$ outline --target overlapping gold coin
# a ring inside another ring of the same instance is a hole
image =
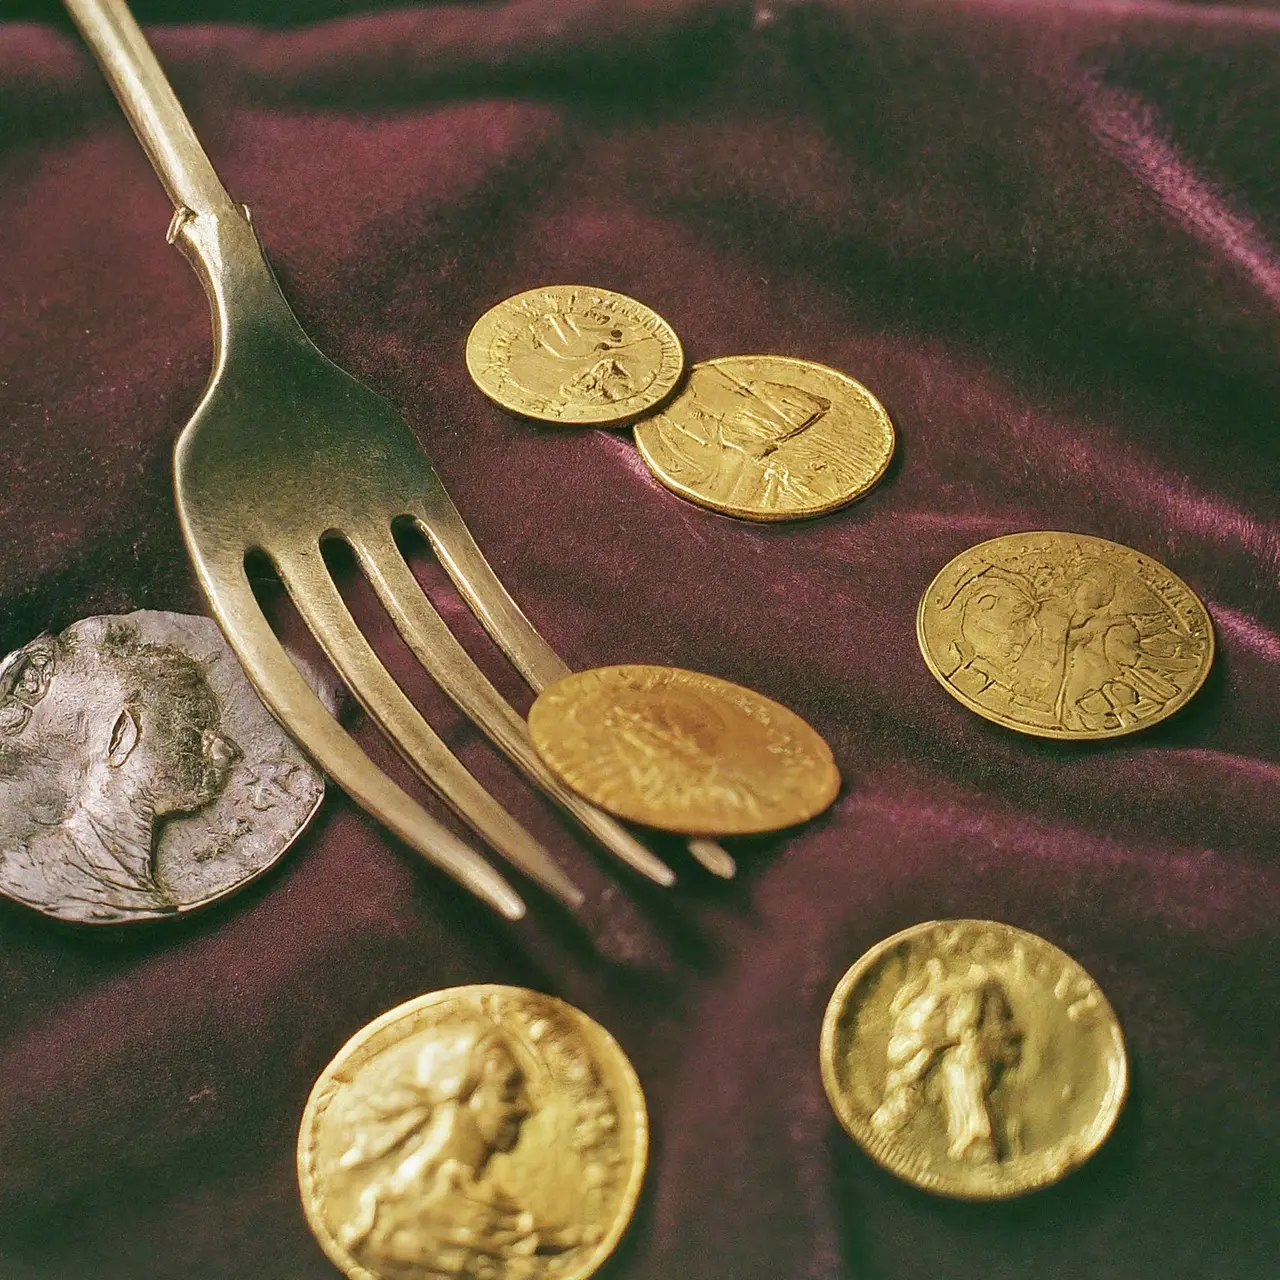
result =
[[[825,1091],[843,1126],[873,1159],[903,1180],[937,1194],[969,1200],[994,1200],[1015,1196],[1055,1182],[1089,1158],[1112,1131],[1126,1095],[1128,1075],[1124,1038],[1109,1002],[1087,972],[1069,956],[1037,935],[988,920],[954,920],[921,923],[875,945],[844,975],[831,998],[822,1026],[820,1060]]]
[[[618,817],[653,827],[692,836],[744,835],[776,830],[804,822],[829,806],[838,794],[840,777],[829,747],[817,732],[793,712],[758,693],[713,676],[664,666],[624,665],[573,673],[544,690],[529,713],[529,729],[535,748],[548,766],[567,786]]]
[[[1214,630],[1204,605],[1184,582],[1152,558],[1105,539],[1064,532],[1026,532],[997,538],[972,547],[949,562],[925,591],[916,616],[919,647],[930,670],[950,694],[979,715],[1022,733],[1058,739],[1102,739],[1126,734],[1161,721],[1182,707],[1204,683],[1214,656]]]
[[[524,291],[497,304],[476,322],[466,343],[466,365],[478,387],[499,405],[519,415],[554,423],[598,426],[625,422],[657,406],[674,388],[684,369],[684,355],[680,342],[666,321],[644,304],[614,291],[578,285],[555,285]]]
[[[894,429],[882,405],[866,387],[845,374],[815,362],[776,355],[743,355],[711,360],[694,365],[678,394],[660,410],[635,425],[634,438],[642,457],[659,481],[681,497],[724,514],[758,522],[800,519],[821,515],[848,504],[874,486],[888,467],[895,445]]]
[[[298,1170],[305,1217],[327,1255],[351,1280],[404,1280],[408,1277],[491,1277],[495,1280],[586,1280],[611,1253],[632,1216],[647,1160],[647,1114],[640,1083],[614,1038],[584,1013],[552,997],[512,986],[477,985],[434,992],[394,1008],[358,1032],[323,1071],[306,1104],[298,1140]]]

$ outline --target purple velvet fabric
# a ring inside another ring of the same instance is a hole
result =
[[[297,29],[206,22],[153,28],[154,43],[229,189],[250,204],[290,299],[319,345],[403,409],[501,577],[572,665],[651,660],[705,670],[757,688],[806,716],[832,743],[846,783],[832,812],[787,837],[738,843],[739,881],[713,883],[668,842],[681,885],[657,892],[599,859],[508,771],[408,660],[355,581],[348,590],[396,672],[474,771],[559,854],[592,895],[580,926],[535,893],[525,922],[505,925],[397,846],[340,795],[278,871],[223,907],[164,929],[83,934],[6,905],[0,912],[0,1276],[17,1280],[322,1280],[333,1273],[303,1225],[292,1170],[297,1117],[316,1073],[351,1032],[397,1001],[452,983],[501,980],[543,988],[578,1004],[616,1033],[645,1082],[655,1130],[650,1172],[637,1220],[606,1275],[632,1280],[991,1280],[996,1277],[1239,1280],[1273,1274],[1280,1243],[1276,1197],[1280,722],[1280,325],[1280,12],[1271,6],[1016,0],[587,0],[521,0],[355,13]],[[75,39],[32,8],[0,30],[0,636],[5,650],[85,614],[141,607],[200,610],[171,507],[169,450],[204,384],[210,349],[206,306],[189,268],[163,244],[169,206],[98,73]],[[990,916],[1042,934],[1081,960],[1111,998],[1129,1037],[1134,1091],[1114,1137],[1090,1165],[1057,1187],[1016,1203],[976,1207],[925,1197],[877,1170],[838,1128],[818,1080],[817,1028],[835,980],[867,946],[901,927],[937,916]],[[900,433],[892,470],[864,501],[815,523],[758,528],[687,506],[655,484],[624,434],[537,428],[507,417],[472,388],[461,358],[469,324],[495,300],[537,283],[587,281],[634,293],[671,320],[693,359],[759,351],[808,356],[852,373],[882,397]],[[1052,745],[999,730],[950,700],[919,660],[912,621],[920,592],[944,561],[979,539],[1030,527],[1078,530],[1133,544],[1171,566],[1210,606],[1220,647],[1213,674],[1190,708],[1150,732],[1099,746]],[[456,601],[439,594],[448,615],[513,697],[527,697]]]

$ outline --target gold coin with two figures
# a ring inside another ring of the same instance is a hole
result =
[[[1115,737],[1155,724],[1181,708],[1204,683],[1214,656],[1214,633],[1206,608],[1189,587],[1160,563],[1130,548],[1100,538],[1064,532],[1025,532],[997,538],[970,548],[946,564],[924,593],[917,614],[918,643],[930,671],[956,699],[983,717],[1020,732],[1048,738],[1085,740]]]
[[[635,425],[634,438],[642,457],[661,483],[682,497],[723,514],[756,521],[802,520],[832,511],[860,497],[882,477],[895,447],[895,431],[882,405],[866,387],[841,372],[810,361],[774,355],[748,355],[715,359],[694,365],[682,390],[661,410]]]
[[[1068,955],[1034,934],[989,920],[950,920],[918,924],[875,945],[844,975],[828,1005],[821,1032],[821,1073],[828,1097],[843,1126],[873,1159],[903,1180],[940,1195],[975,1201],[1009,1198],[1051,1184],[1088,1159],[1112,1131],[1126,1095],[1128,1075],[1123,1035],[1109,1002],[1087,972]]]
[[[326,1254],[351,1280],[421,1280],[450,1277],[466,1280],[585,1280],[609,1257],[633,1214],[647,1161],[648,1129],[644,1097],[632,1066],[612,1036],[585,1014],[555,998],[507,985],[473,985],[423,995],[383,1014],[348,1041],[319,1077],[304,1110],[298,1145],[298,1170],[305,1216]]]
[[[672,392],[684,370],[684,354],[678,338],[666,321],[644,304],[614,291],[578,285],[557,285],[528,290],[502,301],[483,315],[471,330],[466,346],[466,365],[478,388],[499,405],[519,415],[558,424],[596,426],[626,422],[657,406]]]
[[[640,824],[692,836],[747,835],[777,830],[803,822],[830,806],[839,791],[840,776],[829,747],[819,734],[795,713],[749,689],[709,675],[664,666],[620,665],[574,673],[548,687],[536,700],[529,715],[530,738],[546,765],[571,789],[615,815]]]

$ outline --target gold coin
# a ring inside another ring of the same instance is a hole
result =
[[[1213,626],[1203,604],[1186,584],[1156,561],[1125,546],[1091,536],[1059,532],[1028,532],[999,537],[971,548],[947,563],[923,594],[917,614],[917,638],[927,666],[948,691],[971,710],[1006,727],[1037,736],[1062,739],[1099,739],[1122,735],[1161,721],[1190,700],[1207,676],[1214,654]]]
[[[584,286],[560,285],[530,290],[507,299],[484,314],[473,327],[466,343],[466,365],[478,387],[499,405],[522,416],[561,424],[602,425],[624,422],[655,407],[673,390],[684,369],[684,355],[679,340],[667,322],[644,304],[617,292]]]
[[[805,821],[829,806],[839,791],[840,776],[828,745],[805,721],[781,705],[750,690],[709,675],[664,666],[622,665],[573,673],[544,690],[530,710],[529,727],[534,746],[548,767],[569,787],[620,818],[692,836],[742,835],[773,831]]]
[[[873,487],[888,467],[895,444],[894,429],[882,405],[866,387],[841,372],[807,360],[768,355],[727,357],[695,364],[681,392],[660,412],[635,425],[634,438],[643,459],[662,484],[691,501],[728,515],[759,521],[801,519],[824,514],[849,503]]]
[[[519,1280],[585,1280],[613,1250],[633,1213],[647,1160],[647,1112],[638,1078],[620,1047],[605,1030],[575,1007],[526,989],[478,984],[426,994],[388,1011],[353,1036],[321,1074],[305,1106],[298,1143],[299,1182],[307,1221],[330,1260],[352,1280],[400,1280],[448,1276]]]
[[[1038,935],[983,919],[920,923],[875,945],[843,976],[828,1004],[821,1034],[821,1072],[827,1095],[843,1126],[873,1159],[906,1182],[938,1194],[972,1201],[1012,1197],[1055,1182],[1089,1158],[1111,1132],[1126,1095],[1128,1074],[1123,1036],[1110,1004],[1084,968]]]

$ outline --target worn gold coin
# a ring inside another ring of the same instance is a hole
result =
[[[866,387],[843,373],[810,361],[773,355],[728,357],[694,364],[683,388],[662,410],[636,425],[633,436],[643,459],[660,482],[684,498],[724,514],[759,521],[801,519],[827,513],[860,497],[880,479],[890,462],[896,440],[893,427],[882,405]]]
[[[1053,1183],[1089,1158],[1111,1132],[1126,1095],[1128,1074],[1124,1040],[1111,1005],[1085,970],[1068,955],[1034,934],[989,920],[950,920],[918,924],[875,945],[842,977],[827,1007],[821,1034],[821,1072],[827,1095],[843,1126],[875,1161],[905,1181],[937,1194],[970,1200],[1004,1199]]]
[[[298,1143],[298,1171],[305,1216],[327,1255],[352,1280],[415,1280],[448,1276],[478,1280],[585,1280],[612,1252],[634,1211],[647,1159],[647,1113],[639,1081],[625,1054],[609,1034],[585,1014],[557,999],[513,986],[473,985],[427,994],[388,1011],[353,1036],[321,1074],[305,1106]]]
[[[925,591],[916,616],[920,651],[933,674],[954,697],[975,712],[1006,727],[1037,736],[1064,739],[1097,739],[1123,735],[1165,719],[1189,700],[1208,676],[1214,653],[1213,627],[1204,605],[1184,582],[1155,560],[1125,546],[1091,536],[1059,532],[1026,532],[1000,537],[975,546],[949,561]]]
[[[664,666],[620,665],[574,673],[548,687],[536,700],[528,718],[532,742],[545,763],[567,786],[616,816],[653,827],[694,836],[744,835],[775,830],[806,821],[832,804],[841,781],[829,746],[803,719],[779,704],[753,691],[712,676]]]
[[[507,299],[484,314],[472,329],[466,344],[466,366],[480,389],[501,406],[523,416],[561,424],[602,425],[625,422],[655,407],[672,391],[685,368],[681,343],[667,322],[645,305],[625,295],[588,286],[558,285],[530,290]]]

